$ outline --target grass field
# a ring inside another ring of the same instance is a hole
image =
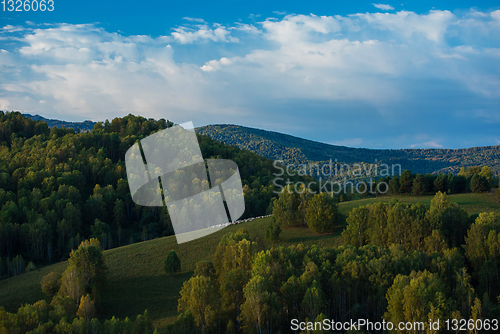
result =
[[[220,239],[225,233],[234,232],[241,228],[247,229],[255,242],[256,240],[259,249],[264,249],[272,245],[262,237],[269,218],[263,218],[228,227],[202,238],[178,245],[174,236],[167,237],[120,247],[105,252],[107,267],[107,283],[101,294],[101,303],[100,318],[109,318],[115,316],[122,318],[127,316],[132,318],[148,309],[156,327],[161,328],[177,317],[177,302],[183,282],[190,278],[198,261],[210,259]],[[0,281],[0,306],[4,306],[9,311],[15,311],[21,304],[34,302],[44,298],[40,288],[40,282],[43,276],[52,271],[62,273],[68,265],[66,261],[39,270]],[[283,231],[281,236],[282,240],[276,244],[285,246],[300,243],[305,245],[336,246],[340,244],[339,236],[344,226],[339,226],[333,234],[319,235],[314,233],[307,228],[290,228]],[[487,211],[500,213],[500,204],[489,194],[460,194],[450,196],[452,201],[459,203],[471,214]],[[166,277],[163,270],[163,260],[171,249],[176,251],[182,263],[182,272],[174,278]],[[342,203],[338,206],[342,213],[347,214],[352,208],[381,201],[388,202],[394,197],[383,197]],[[433,196],[418,197],[399,196],[395,197],[402,202],[421,202],[428,206]]]
[[[478,194],[466,193],[464,194],[455,194],[449,196],[450,200],[457,203],[462,207],[466,209],[469,215],[484,212],[493,212],[500,213],[500,203],[493,196],[488,193]],[[340,203],[339,208],[341,212],[345,214],[349,212],[352,208],[380,202],[388,202],[395,198],[401,202],[410,203],[415,203],[419,202],[429,207],[433,196],[423,196],[419,197],[411,196],[405,196],[401,195],[399,196],[390,196],[364,199],[348,202]]]

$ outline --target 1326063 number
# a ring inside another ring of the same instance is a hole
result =
[[[52,11],[55,9],[55,5],[54,0],[2,0],[1,2],[3,10],[4,11]]]
[[[469,319],[468,321],[464,319],[447,319],[445,322],[447,326],[447,330],[460,331],[475,331],[475,330],[479,331],[483,330],[487,331],[491,330],[497,332],[499,328],[499,323],[498,319],[478,319],[474,321],[473,319]]]

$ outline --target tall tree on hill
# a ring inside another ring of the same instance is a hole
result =
[[[412,191],[412,195],[417,196],[421,196],[425,191],[425,180],[423,175],[422,174],[418,174],[414,180],[413,183]]]
[[[274,243],[274,242],[279,241],[280,237],[281,229],[274,217],[271,217],[271,218],[266,228],[266,230],[265,234],[266,238]]]
[[[321,193],[315,195],[308,203],[306,214],[306,219],[308,227],[313,231],[317,233],[322,233],[331,232],[340,221],[340,214],[337,206],[329,195],[325,193]]]
[[[407,170],[406,170],[401,174],[400,181],[400,189],[399,189],[401,194],[408,194],[411,192],[412,182],[412,175],[411,171]]]
[[[106,266],[100,243],[97,239],[90,239],[82,242],[77,250],[71,252],[69,260],[68,275],[71,272],[73,276],[82,281],[85,290],[81,292],[83,296],[84,292],[95,294],[97,294],[104,283]],[[66,271],[63,275],[63,280],[65,279]],[[98,296],[94,296],[95,299]]]
[[[393,175],[389,182],[389,191],[388,191],[390,195],[396,195],[400,193],[400,185],[399,176],[397,175]]]
[[[434,187],[437,193],[438,192],[442,192],[444,193],[448,187],[447,182],[447,178],[445,174],[439,173],[441,174],[438,174],[434,181]]]
[[[181,262],[179,258],[174,250],[171,250],[168,254],[164,262],[164,269],[167,275],[170,276],[174,277],[176,273],[180,272],[181,268]]]
[[[474,174],[471,179],[470,184],[470,188],[473,193],[479,193],[487,191],[489,188],[489,184],[488,180],[485,176],[478,174]]]
[[[294,190],[292,186],[287,185],[283,189],[276,200],[274,200],[273,207],[273,215],[280,226],[286,226],[284,227],[302,225],[302,216],[299,208],[301,204],[300,197]]]
[[[483,166],[481,169],[481,173],[480,171],[479,175],[484,177],[487,179],[488,185],[488,190],[489,188],[490,182],[492,181],[493,173],[489,167],[488,166]]]

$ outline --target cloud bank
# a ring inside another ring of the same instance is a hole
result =
[[[187,24],[172,29],[167,36],[127,36],[109,32],[95,24],[69,24],[10,26],[0,27],[0,110],[14,110],[71,120],[102,120],[132,113],[157,118],[164,117],[180,123],[191,119],[197,125],[216,123],[233,123],[279,131],[325,142],[347,143],[365,147],[459,147],[494,144],[498,141],[500,89],[500,11],[482,13],[472,10],[461,14],[433,10],[423,14],[405,11],[389,13],[358,13],[345,16],[289,15],[279,18],[268,18],[256,23],[235,23],[231,25],[208,23],[199,18],[186,18]],[[374,4],[378,9],[391,10],[389,5]]]

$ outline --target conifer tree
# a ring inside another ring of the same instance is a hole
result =
[[[181,262],[179,258],[174,250],[171,250],[168,254],[164,262],[164,269],[167,275],[170,276],[174,277],[176,273],[180,272],[181,268]]]

